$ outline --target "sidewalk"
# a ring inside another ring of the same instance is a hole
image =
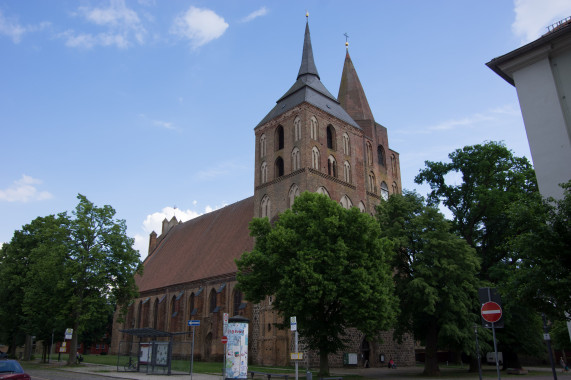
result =
[[[331,376],[347,376],[354,375],[370,379],[395,380],[409,379],[420,380],[428,379],[432,380],[441,379],[446,379],[448,380],[457,378],[464,380],[479,379],[478,373],[472,373],[468,374],[466,369],[440,366],[442,377],[428,377],[422,376],[423,367],[416,366],[414,367],[399,367],[398,369],[378,368],[331,368]],[[88,363],[85,363],[80,366],[74,367],[61,367],[60,370],[82,373],[86,373],[104,377],[119,379],[148,380],[158,380],[183,379],[187,380],[191,377],[189,373],[173,372],[170,376],[159,374],[148,374],[144,372],[118,372],[116,366],[101,365]],[[539,374],[527,375],[507,375],[503,370],[500,377],[504,378],[514,378],[529,380],[552,380],[553,378],[550,368],[545,368],[525,367],[530,371],[539,372]],[[222,375],[213,375],[198,373],[193,373],[192,380],[222,380]],[[492,379],[497,378],[495,368],[483,368],[484,379]],[[571,380],[571,372],[562,373],[558,368],[557,373],[558,379],[567,379]],[[299,376],[305,380],[305,370],[300,367]],[[291,373],[290,380],[295,380],[295,374]],[[315,376],[313,380],[318,380]]]
[[[181,379],[187,380],[191,378],[190,374],[173,371],[170,376],[165,374],[148,374],[145,372],[118,372],[116,366],[112,366],[88,363],[83,363],[82,365],[74,367],[67,367],[63,366],[58,369],[64,371],[80,373],[87,373],[105,377],[118,379],[149,380],[158,380]],[[193,373],[192,380],[222,380],[222,375],[211,375],[199,373]]]

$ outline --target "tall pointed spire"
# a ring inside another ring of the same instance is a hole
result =
[[[297,78],[298,79],[302,76],[308,74],[312,74],[316,76],[320,79],[314,60],[308,22],[306,22],[305,34],[304,39],[302,58],[301,66],[300,67]]]
[[[374,119],[364,91],[353,64],[347,49],[342,75],[338,96],[338,100],[341,105],[354,120],[358,122],[363,120],[374,121]]]

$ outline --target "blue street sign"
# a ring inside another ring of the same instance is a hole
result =
[[[200,326],[200,320],[189,320],[188,322],[188,326]]]

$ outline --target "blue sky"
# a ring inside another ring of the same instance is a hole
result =
[[[385,1],[181,1],[0,0],[0,243],[10,241],[14,231],[38,217],[74,209],[79,192],[98,205],[109,204],[116,209],[118,218],[124,219],[142,257],[147,255],[148,235],[153,229],[160,233],[160,220],[173,215],[185,220],[253,195],[254,175],[254,128],[295,81],[300,63],[307,10],[315,59],[322,82],[332,94],[337,94],[345,55],[345,34],[349,35],[349,50],[376,120],[388,128],[390,147],[400,153],[403,188],[426,194],[427,189],[412,182],[425,160],[442,161],[456,148],[489,140],[502,141],[519,156],[530,155],[515,89],[486,67],[485,63],[543,35],[551,23],[571,15],[569,0]]]

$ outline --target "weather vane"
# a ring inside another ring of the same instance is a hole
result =
[[[348,40],[349,36],[348,33],[344,33],[344,35],[346,38],[346,42],[345,44],[348,49],[349,42],[348,44]]]

